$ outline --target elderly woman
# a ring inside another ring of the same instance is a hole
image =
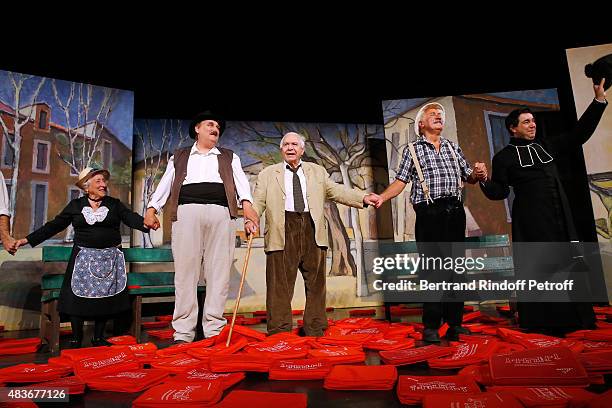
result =
[[[121,222],[132,228],[148,232],[143,222],[143,217],[131,211],[119,200],[107,195],[107,183],[111,174],[106,170],[87,167],[79,175],[79,179],[76,185],[84,191],[84,196],[70,201],[60,214],[40,228],[17,242],[17,248],[28,243],[33,247],[52,237],[72,224],[75,232],[73,250],[68,264],[59,298],[59,312],[70,316],[73,334],[70,344],[71,348],[80,348],[82,340],[84,320],[95,320],[94,335],[91,342],[93,346],[110,345],[103,337],[106,320],[112,316],[129,310],[130,304],[126,285],[127,279],[123,255],[120,250],[121,242],[120,226]]]

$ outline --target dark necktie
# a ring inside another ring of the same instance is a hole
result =
[[[302,192],[301,184],[297,173],[302,165],[300,165],[294,170],[289,164],[285,167],[293,173],[293,190],[294,210],[297,212],[303,212],[305,208],[305,205]]]

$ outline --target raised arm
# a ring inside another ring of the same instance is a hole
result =
[[[603,78],[599,85],[593,85],[595,97],[594,99],[578,121],[575,127],[569,132],[568,137],[571,142],[580,145],[586,143],[595,131],[608,104],[606,97],[606,93],[604,89],[604,84],[605,78]]]

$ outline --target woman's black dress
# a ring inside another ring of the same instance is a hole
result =
[[[72,200],[55,218],[27,236],[28,242],[33,247],[52,237],[66,228],[72,223],[75,232],[73,249],[66,270],[59,300],[59,312],[69,315],[88,317],[93,317],[111,315],[126,311],[131,307],[127,288],[114,296],[102,298],[84,298],[74,295],[71,288],[71,280],[75,259],[80,247],[97,248],[103,248],[116,247],[121,245],[120,225],[121,221],[129,227],[148,232],[143,224],[144,220],[142,216],[129,210],[120,200],[107,196],[102,199],[100,207],[104,206],[108,208],[108,214],[104,220],[90,225],[86,222],[82,211],[84,207],[90,207],[87,197],[83,197]]]

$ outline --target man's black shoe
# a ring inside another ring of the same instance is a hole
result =
[[[459,335],[461,334],[468,335],[472,333],[469,329],[459,326],[452,326],[447,330],[445,338],[449,341],[458,341],[459,339]]]
[[[431,329],[425,328],[423,334],[423,341],[429,343],[438,343],[440,342],[440,338],[437,329]]]
[[[96,347],[103,346],[111,346],[112,344],[105,339],[101,337],[102,338],[92,338],[91,341],[92,346]]]
[[[73,349],[78,349],[82,347],[82,339],[75,338],[71,338],[68,344],[68,348]]]

